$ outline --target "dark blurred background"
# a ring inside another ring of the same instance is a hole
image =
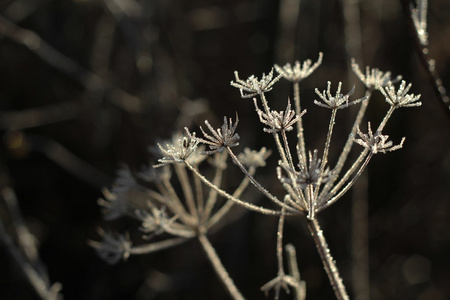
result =
[[[323,65],[301,84],[302,102],[308,111],[304,118],[308,148],[322,149],[330,113],[313,105],[315,87],[324,90],[329,79],[334,89],[341,80],[344,92],[356,85],[355,97],[361,97],[365,89],[348,67],[353,56],[363,69],[367,65],[400,75],[413,84],[412,93],[422,94],[422,107],[397,110],[385,130],[396,144],[405,135],[405,148],[392,153],[375,155],[368,169],[367,189],[358,187],[368,199],[370,299],[450,299],[450,161],[449,116],[433,93],[421,66],[399,1],[230,0],[226,1],[166,0],[1,0],[0,5],[0,189],[9,186],[15,190],[25,222],[40,244],[40,257],[47,267],[51,282],[61,282],[64,299],[229,299],[196,240],[156,254],[133,257],[112,267],[102,261],[87,244],[88,239],[99,239],[94,228],[110,226],[102,219],[96,200],[101,196],[101,187],[111,185],[117,168],[124,162],[134,171],[152,158],[146,147],[186,126],[197,130],[205,118],[217,127],[223,117],[239,114],[240,151],[246,146],[257,149],[263,146],[275,148],[270,135],[263,133],[251,101],[240,98],[238,90],[229,85],[237,69],[242,78],[269,72],[273,65],[308,59],[316,60],[320,51],[324,53]],[[250,212],[210,237],[232,278],[248,299],[264,299],[259,288],[276,275],[275,247],[277,219]],[[351,271],[352,198],[350,193],[318,217],[352,299],[355,294]],[[296,246],[300,271],[307,286],[307,299],[333,299],[334,295],[303,219],[288,219],[285,240]],[[446,0],[430,1],[428,14],[429,52],[444,85],[450,89],[450,2]],[[0,299],[36,299],[35,294],[4,247],[0,246]],[[268,95],[272,108],[283,109],[292,91],[287,83],[280,81]],[[333,158],[348,134],[352,111],[338,115]],[[275,174],[276,157],[258,176],[271,191],[281,193]],[[366,116],[376,124],[389,107],[377,92]],[[12,223],[2,205],[0,216],[6,229]],[[115,226],[127,228],[127,220]],[[281,299],[293,299],[283,293]]]

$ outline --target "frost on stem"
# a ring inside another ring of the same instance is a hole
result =
[[[201,126],[200,128],[205,138],[195,138],[197,142],[203,143],[209,146],[210,151],[205,151],[202,153],[210,155],[217,152],[221,152],[227,147],[233,147],[239,145],[238,141],[240,137],[235,131],[237,127],[238,123],[238,117],[236,113],[236,122],[233,124],[231,117],[227,123],[227,117],[224,117],[224,122],[221,128],[215,130],[209,123],[206,119],[205,124],[210,131],[211,135],[205,132]]]
[[[388,82],[384,87],[377,84],[376,88],[382,93],[386,100],[388,104],[395,108],[402,107],[416,107],[421,106],[422,103],[419,100],[422,95],[407,94],[410,89],[412,85],[410,82],[407,86],[405,81],[402,80],[398,90],[396,90],[394,85],[392,82]]]
[[[377,84],[382,87],[386,86],[388,82],[397,82],[401,80],[402,76],[398,76],[393,80],[391,80],[391,72],[385,72],[381,71],[377,68],[371,68],[368,66],[366,66],[366,72],[364,75],[357,63],[352,58],[352,68],[354,72],[357,76],[363,83],[367,89],[372,90],[376,87]]]
[[[299,118],[303,116],[307,112],[304,110],[299,116],[295,114],[295,110],[291,110],[291,104],[288,98],[288,103],[285,111],[276,111],[272,110],[269,114],[264,113],[257,105],[257,101],[254,97],[254,104],[260,120],[260,122],[270,127],[271,128],[263,128],[264,132],[273,133],[279,132],[283,130],[286,131],[290,131],[293,129],[293,125],[297,122]]]
[[[272,90],[272,86],[278,81],[281,76],[273,77],[273,68],[268,75],[263,74],[260,81],[256,76],[252,75],[245,81],[240,79],[237,71],[234,72],[236,82],[231,81],[230,84],[234,87],[239,88],[240,92],[242,98],[250,98]]]
[[[320,51],[318,61],[312,65],[312,60],[308,59],[301,64],[298,60],[295,63],[293,67],[290,63],[288,63],[282,67],[278,65],[274,65],[275,70],[282,76],[286,79],[292,82],[299,82],[306,78],[310,75],[319,67],[322,62],[323,55]]]
[[[332,96],[330,90],[331,86],[331,82],[329,80],[327,83],[327,90],[321,93],[316,87],[315,92],[321,99],[324,103],[314,100],[315,104],[322,107],[332,109],[342,109],[354,104],[356,104],[367,99],[365,97],[349,102],[349,98],[354,92],[355,87],[354,86],[350,92],[345,95],[341,94],[341,90],[342,82],[339,82],[337,90],[335,96]]]
[[[370,122],[368,124],[368,134],[363,134],[360,130],[358,126],[357,133],[360,138],[358,139],[354,139],[355,143],[359,144],[374,154],[380,152],[385,154],[387,152],[391,152],[402,148],[405,138],[402,138],[401,142],[397,145],[393,145],[393,141],[388,141],[389,135],[383,135],[378,131],[373,134]]]

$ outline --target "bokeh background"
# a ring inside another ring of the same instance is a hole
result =
[[[385,130],[395,142],[406,136],[404,148],[393,153],[377,155],[368,167],[366,180],[355,189],[354,195],[368,198],[368,228],[370,299],[448,299],[450,295],[450,117],[434,94],[421,65],[399,1],[228,0],[224,1],[176,0],[1,0],[0,5],[0,188],[11,187],[16,193],[26,224],[39,242],[40,256],[47,268],[51,282],[61,282],[64,299],[229,299],[196,240],[156,254],[134,257],[111,267],[100,259],[86,241],[99,238],[95,227],[128,229],[134,223],[123,220],[111,225],[103,221],[96,201],[101,195],[101,187],[111,185],[119,165],[127,163],[133,171],[153,159],[147,148],[185,126],[197,130],[205,118],[217,127],[223,117],[239,114],[240,148],[274,147],[271,137],[262,131],[251,101],[239,98],[239,91],[229,85],[237,69],[242,78],[269,72],[274,63],[282,64],[296,60],[317,59],[320,50],[324,53],[323,65],[301,84],[302,102],[308,111],[304,118],[308,148],[322,149],[330,112],[314,106],[314,88],[325,89],[328,79],[335,86],[342,80],[344,92],[356,85],[355,97],[363,96],[364,88],[349,68],[351,56],[363,67],[368,65],[400,75],[413,84],[412,93],[422,94],[423,107],[398,110]],[[275,246],[277,219],[250,212],[210,237],[234,281],[248,299],[265,299],[260,287],[276,275]],[[330,246],[352,298],[367,300],[352,277],[352,227],[352,192],[319,216]],[[333,299],[333,293],[304,222],[298,219],[288,219],[285,240],[296,246],[301,274],[307,285],[307,299]],[[429,52],[444,85],[450,89],[450,2],[446,0],[430,1],[428,14]],[[0,245],[0,299],[38,299],[4,247]],[[272,108],[283,109],[292,91],[287,83],[280,81],[268,95]],[[350,111],[339,116],[332,157],[337,155],[351,125]],[[257,177],[272,191],[281,194],[274,168],[276,161],[275,157]],[[375,93],[367,118],[376,124],[389,108],[380,95]],[[11,219],[2,203],[0,217],[6,230],[12,233]],[[228,175],[229,180],[242,175],[232,166]],[[250,189],[247,197],[254,199],[262,197]],[[292,299],[283,292],[282,299]]]

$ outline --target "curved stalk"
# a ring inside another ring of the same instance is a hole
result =
[[[209,241],[205,234],[199,234],[198,238],[208,258],[216,273],[226,288],[231,297],[235,300],[243,300],[245,299],[239,291],[230,277],[228,273],[222,264],[214,248]]]

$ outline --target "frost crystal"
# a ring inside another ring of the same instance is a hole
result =
[[[386,100],[391,106],[396,107],[414,107],[421,106],[422,102],[418,101],[422,95],[407,94],[411,87],[411,83],[406,85],[405,81],[402,81],[398,90],[396,91],[394,86],[392,82],[388,82],[385,87],[378,85],[376,86],[379,91],[383,94]]]
[[[306,78],[319,67],[322,62],[323,54],[319,52],[319,57],[316,63],[312,66],[312,61],[309,59],[303,62],[302,66],[299,61],[295,61],[294,67],[289,63],[282,67],[275,65],[274,67],[277,72],[286,79],[292,82],[299,82]]]
[[[394,146],[392,141],[388,141],[389,135],[383,135],[378,131],[373,135],[370,122],[368,124],[368,134],[363,134],[360,130],[358,126],[357,133],[360,139],[354,139],[355,143],[356,143],[364,147],[370,151],[374,154],[380,152],[385,154],[387,152],[391,152],[402,148],[405,138],[402,138],[400,144]]]
[[[203,153],[209,155],[218,152],[222,152],[224,148],[229,147],[233,147],[239,145],[238,141],[240,137],[235,131],[237,127],[239,119],[236,114],[236,121],[234,125],[230,117],[228,124],[226,117],[224,117],[224,122],[221,128],[216,130],[211,126],[207,120],[205,120],[205,124],[211,133],[212,135],[207,134],[201,126],[200,128],[205,138],[196,138],[196,141],[209,145],[210,151],[204,151]]]
[[[231,81],[231,85],[239,89],[241,94],[241,98],[250,98],[272,90],[272,86],[278,81],[281,75],[277,76],[278,77],[273,78],[273,68],[268,75],[263,74],[261,80],[257,80],[259,79],[252,74],[246,81],[240,79],[237,71],[234,72],[236,80],[236,82]]]
[[[371,90],[375,88],[377,84],[382,87],[386,86],[388,82],[392,81],[393,82],[397,82],[401,80],[402,76],[397,76],[395,80],[391,80],[391,72],[383,72],[376,68],[371,69],[368,65],[366,68],[366,74],[364,75],[359,67],[359,65],[355,63],[355,59],[352,59],[352,68],[354,72],[357,76],[364,84],[367,88]]]
[[[342,82],[339,82],[337,90],[335,96],[332,96],[330,90],[331,86],[331,82],[329,80],[327,83],[327,90],[320,93],[317,87],[315,90],[316,94],[321,98],[324,103],[314,100],[314,103],[319,106],[326,108],[335,109],[342,109],[354,104],[356,104],[367,99],[365,97],[349,102],[349,98],[354,92],[355,87],[354,86],[350,92],[345,95],[341,94],[341,90]]]
[[[264,128],[264,131],[270,133],[278,132],[283,130],[286,131],[290,131],[294,128],[292,127],[298,120],[298,119],[306,113],[306,111],[303,111],[300,116],[296,116],[294,110],[291,110],[291,105],[289,100],[285,111],[272,111],[268,114],[264,113],[263,111],[258,108],[256,99],[254,99],[255,108],[259,116],[260,121],[271,128]]]
[[[163,148],[159,143],[158,146],[164,157],[158,160],[160,164],[154,166],[154,168],[160,167],[167,164],[178,163],[182,163],[190,157],[194,153],[197,148],[199,142],[197,140],[195,136],[195,132],[192,136],[189,132],[186,127],[187,137],[183,136],[178,139],[177,143],[171,144],[166,144],[166,148]]]

